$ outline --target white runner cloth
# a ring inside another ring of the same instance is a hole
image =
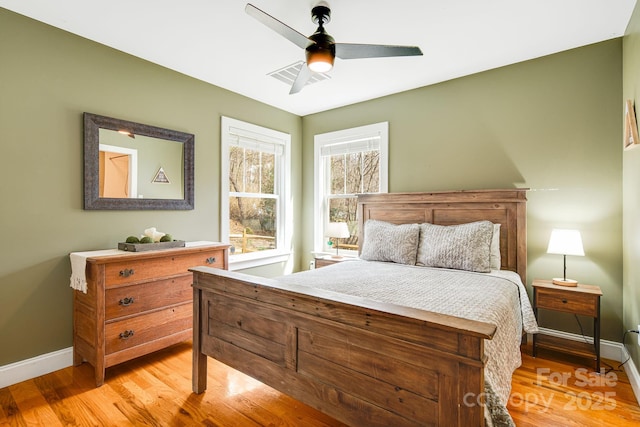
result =
[[[105,250],[101,250],[70,253],[70,259],[72,272],[70,280],[70,287],[77,290],[87,293],[87,283],[85,271],[86,269],[86,260],[91,257],[115,255],[127,253],[132,253],[116,249],[107,249]],[[194,241],[192,242],[186,242],[184,247],[190,247],[210,245],[216,243],[211,241]]]

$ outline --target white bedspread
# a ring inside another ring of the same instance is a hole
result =
[[[525,288],[517,274],[510,271],[493,271],[489,273],[477,273],[464,271],[403,265],[392,263],[359,261],[339,263],[319,269],[279,277],[278,281],[293,285],[308,286],[361,297],[385,303],[391,303],[490,323],[498,328],[493,339],[485,341],[485,352],[488,359],[485,371],[485,379],[488,394],[496,396],[505,413],[511,387],[511,378],[515,369],[521,365],[520,347],[522,332],[537,333],[538,327]]]

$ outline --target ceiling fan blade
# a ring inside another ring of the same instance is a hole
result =
[[[305,36],[287,25],[251,4],[248,3],[245,8],[245,12],[276,32],[303,49],[309,44],[309,39]]]
[[[343,59],[350,59],[369,58],[402,56],[419,56],[423,54],[419,47],[411,46],[379,45],[341,43],[336,43],[335,46],[336,57]]]
[[[300,92],[304,87],[310,78],[311,78],[312,74],[311,70],[307,67],[306,63],[303,63],[294,82],[292,86],[289,95],[294,94]]]

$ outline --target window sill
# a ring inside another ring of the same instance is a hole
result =
[[[271,252],[269,253],[265,253],[257,252],[249,254],[244,254],[236,256],[229,256],[229,270],[232,271],[241,270],[249,268],[258,267],[281,262],[285,262],[289,260],[290,254],[289,252]]]

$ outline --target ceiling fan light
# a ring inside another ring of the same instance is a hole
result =
[[[330,50],[322,49],[307,51],[306,57],[307,61],[307,65],[310,70],[317,73],[324,73],[329,71],[333,68],[334,58]]]

